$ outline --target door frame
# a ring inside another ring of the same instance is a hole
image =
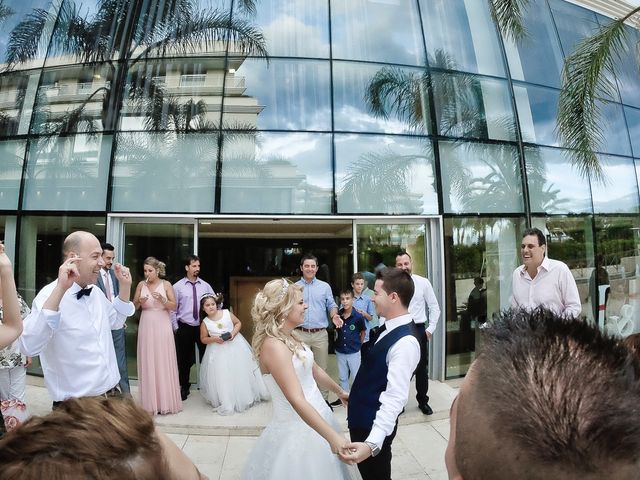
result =
[[[351,221],[352,227],[353,262],[354,270],[358,272],[358,254],[357,231],[358,225],[387,224],[425,224],[425,263],[427,276],[432,284],[441,309],[441,315],[429,351],[429,376],[442,382],[445,378],[446,302],[444,287],[444,259],[443,220],[442,216],[350,216],[282,215],[221,215],[199,214],[152,214],[130,213],[111,213],[107,215],[106,236],[107,241],[116,247],[118,261],[123,261],[125,226],[128,223],[168,224],[189,224],[193,226],[193,237],[194,253],[198,254],[199,223],[204,220],[209,221],[249,220],[253,222],[271,223],[275,221],[303,223],[324,222],[331,223]]]

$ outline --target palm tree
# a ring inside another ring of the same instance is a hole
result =
[[[629,30],[624,24],[631,19],[637,19],[640,14],[640,6],[632,9],[625,15],[602,26],[592,35],[582,40],[571,55],[565,59],[562,76],[562,82],[557,119],[557,131],[561,144],[570,149],[569,154],[572,162],[582,174],[594,180],[605,181],[604,172],[596,152],[604,141],[602,126],[601,109],[604,99],[613,97],[614,86],[609,79],[615,74],[616,66],[623,53],[629,50],[639,51],[640,44],[636,41],[635,46],[630,45]],[[521,42],[526,35],[523,17],[530,0],[488,0],[494,20],[504,35]]]

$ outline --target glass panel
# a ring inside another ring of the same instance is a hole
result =
[[[100,0],[64,0],[58,20],[55,25],[49,50],[47,54],[46,66],[54,66],[77,63],[101,62],[117,58],[118,50],[127,39],[130,12],[133,8],[133,3],[127,2],[116,2]]]
[[[120,123],[120,130],[176,130],[181,132],[216,129],[219,127],[223,85],[225,78],[223,60],[215,58],[208,59],[140,62],[132,65],[127,74],[124,103]],[[226,89],[234,89],[234,80],[233,75],[228,74]]]
[[[144,280],[143,269],[143,262],[149,256],[154,256],[166,264],[166,279],[173,283],[184,276],[184,266],[183,259],[194,252],[194,237],[193,224],[170,224],[124,223],[124,264],[130,268],[133,280],[132,297],[138,282]],[[137,310],[134,316],[127,320],[126,336],[125,341],[129,378],[137,378],[137,338],[140,310]],[[198,383],[196,377],[194,383]]]
[[[333,76],[334,100],[334,114],[335,130],[389,133],[425,134],[430,132],[429,110],[427,96],[427,78],[425,69],[407,68],[339,62],[334,62]]]
[[[604,183],[593,180],[591,185],[592,189],[594,209],[594,213],[635,213],[639,211],[639,196],[633,159],[629,158],[619,157],[604,155],[599,156],[604,171],[605,177]]]
[[[594,264],[592,216],[572,217],[557,216],[559,217],[532,218],[532,227],[536,227],[545,233],[547,245],[547,254],[550,258],[564,262],[570,270],[576,282],[582,304],[582,316],[590,319],[589,288],[589,275],[592,269],[588,267]]]
[[[587,37],[595,34],[599,26],[598,21],[594,12],[562,0],[550,0],[551,9],[565,57],[567,57],[573,53],[580,42]],[[615,78],[604,69],[604,73],[609,79],[615,87]],[[613,97],[614,101],[619,101],[619,95],[616,90]],[[607,18],[607,22],[612,21]]]
[[[32,133],[47,134],[63,134],[71,132],[92,132],[113,129],[113,122],[114,110],[110,101],[112,96],[111,84],[114,74],[113,67],[108,65],[98,66],[90,66],[76,65],[45,71],[42,76],[42,80],[37,93],[32,129]]]
[[[640,158],[640,110],[634,108],[624,107],[624,112],[629,130],[629,136],[630,136],[633,155]]]
[[[105,216],[80,217],[60,215],[52,216],[23,216],[21,220],[19,250],[18,288],[30,305],[39,290],[56,279],[58,270],[62,260],[62,245],[66,236],[74,231],[79,230],[87,231],[94,234],[103,242],[105,236]]]
[[[419,17],[415,0],[340,0],[331,2],[332,36],[332,49],[334,58],[385,62],[410,65],[424,65],[424,50]]]
[[[224,112],[223,120],[225,128],[243,128],[235,126],[244,122],[253,128],[288,130],[331,130],[330,75],[328,61],[292,61],[277,59],[271,59],[268,65],[264,60],[246,60],[239,67],[233,76],[238,88],[227,88],[225,93]]]
[[[218,151],[218,134],[190,134],[178,133],[168,134],[135,132],[119,134],[117,138],[117,149],[114,157],[112,203],[112,211],[175,212],[179,213],[196,212],[214,212],[215,173]]]
[[[619,217],[595,216],[597,247],[597,263],[590,276],[590,293],[599,300],[594,305],[605,304],[605,310],[599,310],[598,325],[604,326],[604,330],[612,335],[625,337],[633,333],[640,332],[640,221],[637,216],[629,217]],[[591,314],[598,312],[594,307]]]
[[[396,255],[400,251],[406,251],[412,256],[412,272],[426,277],[425,236],[425,227],[424,223],[414,224],[365,224],[357,223],[356,227],[358,251],[358,271],[362,272],[369,288],[373,290],[376,272],[387,266],[395,266]]]
[[[499,76],[504,76],[504,67],[494,24],[489,13],[487,2],[471,2],[463,0],[419,0],[429,57],[430,66]]]
[[[24,158],[26,141],[0,141],[0,209],[13,210],[17,210]]]
[[[588,178],[584,178],[580,173],[571,163],[565,151],[558,149],[534,147],[526,147],[525,152],[531,211],[551,214],[592,213],[591,194]]]
[[[449,213],[517,213],[523,211],[522,184],[517,148],[511,145],[470,143],[466,142],[439,142],[444,204],[444,212]]]
[[[177,2],[167,2],[163,0],[141,0],[141,13],[137,16],[132,45],[127,54],[127,59],[184,57],[189,54],[205,55],[212,58],[224,56],[227,40],[231,39],[229,47],[231,51],[235,50],[234,40],[242,34],[237,31],[238,23],[233,23],[230,19],[230,0],[217,0]],[[250,25],[245,22],[244,28]],[[229,28],[225,25],[234,25]]]
[[[46,0],[29,0],[25,1],[9,0],[2,3],[9,9],[0,19],[0,71],[5,69],[12,70],[36,68],[42,66],[52,29],[56,19],[58,9],[63,2],[59,0],[52,1]]]
[[[335,135],[336,183],[339,213],[416,214],[438,214],[438,207],[435,177],[433,171],[433,152],[431,143],[428,139],[411,137],[367,135]]]
[[[304,57],[310,57],[329,58],[329,35],[328,2],[324,0],[307,0],[303,2],[295,0],[264,0],[256,3],[256,23],[261,27],[267,43],[267,50],[271,56]]]
[[[603,144],[600,148],[601,152],[631,156],[631,150],[629,142],[629,138],[622,109],[622,105],[611,103],[600,102],[601,115],[600,124],[602,128],[603,137],[605,140]]]
[[[225,134],[223,151],[221,213],[330,213],[333,193],[331,153],[331,136],[326,134],[284,133],[261,133],[257,134]]]
[[[27,134],[31,115],[31,107],[33,103],[39,79],[39,72],[21,72],[17,73],[0,75],[0,138],[11,136],[18,134]]]
[[[475,357],[476,349],[479,344],[479,328],[488,319],[510,305],[512,273],[519,264],[518,256],[521,234],[525,226],[523,219],[473,218],[456,218],[444,220],[446,281],[447,301],[444,317],[446,321],[446,378],[464,376]]]
[[[509,91],[505,81],[483,78],[465,74],[449,74],[433,73],[433,79],[434,99],[439,131],[440,135],[455,137],[466,137],[502,140],[516,140],[515,126]]]
[[[112,136],[99,134],[61,137],[45,137],[31,141],[29,145],[23,204],[25,210],[37,210],[68,211],[72,210],[87,211],[100,211],[106,208],[107,181],[112,140]]]
[[[636,47],[640,41],[640,33],[632,27],[626,27],[626,36],[625,49],[619,59],[616,59],[615,70],[622,102],[629,105],[640,107],[640,83],[638,75],[639,70]]]
[[[593,35],[599,26],[595,14],[591,11],[572,4],[563,0],[549,0],[552,13],[559,35],[562,48],[566,57],[571,55],[580,41],[586,37]]]
[[[519,85],[514,84],[514,92],[523,141],[528,142],[546,145],[557,146],[558,142],[555,134],[556,122],[559,94],[558,90],[533,86]]]
[[[528,33],[527,37],[521,41],[515,42],[509,38],[504,39],[506,53],[512,78],[538,84],[559,87],[563,62],[563,55],[551,16],[545,0],[529,0],[525,15],[525,27]]]

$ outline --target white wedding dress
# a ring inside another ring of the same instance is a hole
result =
[[[303,421],[289,403],[270,373],[263,377],[272,398],[273,408],[273,418],[257,441],[249,457],[242,476],[243,480],[336,480],[360,478],[356,467],[344,464],[332,453],[328,442]],[[292,358],[293,365],[307,400],[335,430],[340,431],[332,413],[323,398],[317,386],[312,373],[314,358],[311,350],[305,346],[305,351],[298,351]]]

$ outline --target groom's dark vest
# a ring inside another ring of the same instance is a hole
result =
[[[371,430],[377,412],[381,405],[379,398],[381,393],[386,390],[388,367],[386,360],[389,349],[399,340],[408,335],[412,335],[419,340],[420,333],[414,321],[398,327],[388,333],[374,345],[362,350],[362,361],[350,392],[348,406],[348,429]]]

